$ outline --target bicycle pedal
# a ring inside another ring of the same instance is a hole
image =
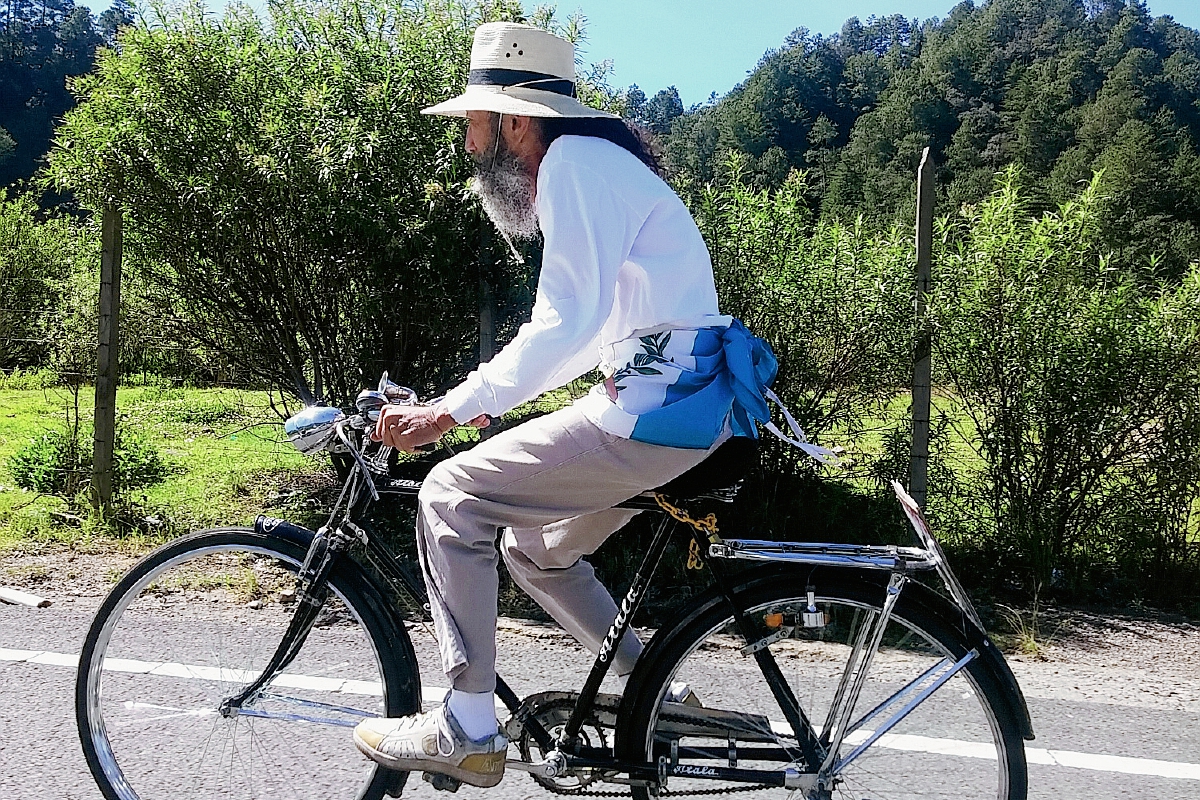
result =
[[[384,788],[385,795],[390,798],[397,798],[401,797],[406,784],[409,773],[405,772],[390,772],[390,779]]]
[[[444,791],[453,793],[458,791],[462,784],[460,780],[450,776],[438,773],[423,772],[422,779],[431,784],[435,790]]]

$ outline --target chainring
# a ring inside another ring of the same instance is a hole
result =
[[[565,728],[575,706],[575,693],[546,692],[542,697],[546,698],[538,703],[539,696],[527,698],[524,702],[532,705],[526,717],[537,721],[556,740]],[[530,776],[540,785],[557,794],[591,794],[584,790],[600,779],[600,773],[590,769],[582,769],[553,779],[534,775]],[[593,714],[585,720],[579,735],[582,745],[592,748],[608,748],[610,730]],[[544,754],[526,728],[522,726],[517,742],[522,759],[529,762],[540,760]]]

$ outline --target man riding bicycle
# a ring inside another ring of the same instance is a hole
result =
[[[761,390],[774,376],[775,358],[737,322],[719,312],[709,253],[686,207],[660,176],[655,158],[623,120],[576,101],[574,46],[543,30],[513,23],[490,23],[476,29],[466,92],[423,113],[467,117],[466,147],[477,165],[474,187],[488,215],[506,238],[543,238],[543,260],[531,319],[495,358],[479,366],[437,406],[385,406],[374,438],[405,451],[430,443],[459,423],[477,425],[599,367],[607,379],[573,405],[501,433],[435,466],[420,491],[416,534],[445,673],[453,686],[443,707],[405,718],[364,720],[355,730],[355,743],[367,756],[391,768],[443,773],[475,786],[495,786],[503,776],[507,741],[497,728],[494,702],[497,599],[497,528],[504,531],[501,550],[513,579],[583,644],[595,653],[618,611],[584,559],[635,513],[611,507],[696,466],[729,435],[755,436],[755,422],[768,417]],[[631,672],[643,645],[628,632],[612,660],[619,677]]]

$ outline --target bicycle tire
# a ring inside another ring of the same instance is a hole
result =
[[[653,637],[630,679],[617,721],[616,752],[624,760],[655,763],[660,755],[674,758],[669,742],[677,742],[680,764],[724,766],[716,752],[729,741],[736,752],[769,754],[737,761],[739,768],[776,771],[802,763],[802,755],[755,661],[737,654],[747,644],[734,625],[727,599],[711,590],[672,626]],[[848,765],[828,794],[762,788],[766,796],[869,799],[930,798],[1026,800],[1027,774],[1023,737],[1033,734],[1023,716],[1024,703],[1014,682],[1010,688],[991,652],[968,663],[898,725]],[[813,587],[819,609],[830,615],[824,629],[801,628],[768,646],[813,725],[821,731],[859,621],[879,611],[886,593],[886,575],[856,569],[754,570],[739,580],[732,591],[763,638],[783,628],[767,615],[796,614],[808,605],[806,588]],[[969,652],[986,650],[982,637],[957,609],[925,587],[911,582],[901,593],[852,721],[942,659],[954,663]],[[662,702],[672,682],[687,682],[705,708],[737,712],[745,722],[723,723],[710,710],[694,714]],[[668,791],[745,789],[747,784],[670,777]],[[891,713],[890,709],[850,736],[840,752],[843,758]],[[655,785],[634,787],[634,797],[645,800],[661,793]],[[708,747],[707,756],[688,759],[689,748]]]
[[[295,661],[242,713],[227,719],[218,712],[219,700],[232,695],[259,673],[280,640],[293,611],[270,594],[294,585],[294,574],[304,559],[312,533],[295,529],[284,535],[245,528],[217,528],[188,535],[152,551],[124,576],[103,601],[88,631],[81,654],[75,694],[77,723],[85,757],[95,780],[107,800],[145,800],[219,796],[355,798],[369,800],[399,794],[408,774],[391,772],[363,759],[353,745],[350,727],[358,716],[400,716],[420,710],[420,679],[410,639],[385,594],[353,559],[342,557],[330,575],[330,599]]]

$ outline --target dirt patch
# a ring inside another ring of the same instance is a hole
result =
[[[56,604],[69,603],[84,607],[98,607],[104,596],[115,583],[136,561],[136,554],[81,552],[58,546],[49,546],[40,548],[24,548],[0,553],[0,585],[17,588],[49,599]]]
[[[1174,616],[1149,613],[1100,613],[1067,609],[1047,612],[1040,625],[1047,639],[1036,656],[1014,654],[1007,657],[1026,695],[1051,699],[1068,699],[1130,706],[1200,712],[1200,625]]]

